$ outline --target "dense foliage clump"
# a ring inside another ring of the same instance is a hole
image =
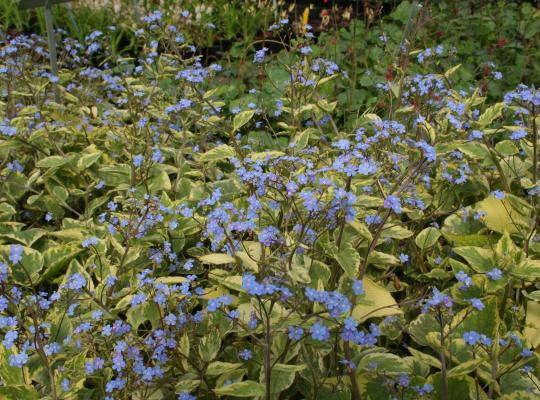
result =
[[[540,275],[538,142],[540,91],[520,77],[507,78],[490,58],[479,77],[459,63],[463,50],[444,43],[418,48],[410,28],[425,15],[405,1],[388,18],[388,31],[355,21],[341,31],[352,47],[328,49],[332,33],[314,34],[310,24],[282,18],[269,24],[263,39],[247,46],[237,69],[225,56],[215,62],[199,54],[186,25],[180,29],[159,11],[146,14],[131,31],[141,45],[136,55],[122,58],[115,49],[114,28],[90,33],[81,41],[60,34],[58,77],[49,72],[47,42],[38,35],[8,35],[0,44],[0,339],[0,397],[10,399],[202,399],[225,398],[304,399],[532,399],[540,397]],[[362,50],[355,47],[357,29],[376,36],[380,65],[364,69],[358,61]],[[530,18],[523,35],[532,43],[540,30],[540,14],[523,5]],[[524,60],[522,66],[534,76],[535,66]],[[60,91],[61,103],[54,102],[53,90]]]

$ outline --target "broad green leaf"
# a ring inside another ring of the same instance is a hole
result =
[[[0,376],[4,385],[20,385],[24,384],[23,369],[15,367],[9,366],[9,357],[12,353],[8,350],[0,343]]]
[[[50,168],[59,167],[65,165],[68,161],[68,160],[60,156],[51,156],[42,159],[35,164],[39,168]]]
[[[177,383],[175,387],[175,391],[177,394],[186,392],[190,392],[194,390],[200,385],[201,381],[198,379],[183,379]]]
[[[334,256],[348,277],[353,278],[356,276],[360,263],[360,256],[357,251],[353,247],[350,242],[345,242],[347,243],[342,243],[341,247],[338,251],[334,250]]]
[[[496,119],[501,116],[502,111],[505,106],[505,102],[500,102],[491,106],[484,111],[480,116],[477,121],[477,125],[481,128],[483,128],[489,125]]]
[[[0,399],[11,400],[38,400],[43,399],[33,386],[27,385],[10,385],[0,387]]]
[[[505,140],[498,142],[495,146],[495,150],[504,156],[508,156],[516,154],[520,151],[519,150],[515,144],[510,140]]]
[[[455,377],[468,374],[472,372],[480,366],[487,359],[481,358],[470,360],[460,364],[454,367],[448,371],[448,377]]]
[[[241,112],[236,115],[235,115],[233,123],[233,130],[236,131],[238,130],[246,124],[252,119],[255,114],[255,110],[247,110]]]
[[[390,353],[371,353],[362,357],[358,364],[357,370],[358,372],[362,371],[369,370],[371,364],[377,364],[377,370],[379,373],[394,374],[410,373],[410,368],[408,364],[402,359],[398,356]]]
[[[499,200],[492,196],[489,197],[476,204],[477,211],[480,211],[486,214],[481,219],[486,225],[490,229],[496,232],[503,233],[506,231],[510,233],[517,233],[521,227],[529,225],[529,218],[516,210],[508,199]],[[507,195],[508,198],[511,195]]]
[[[364,278],[364,296],[359,300],[359,304],[354,307],[352,315],[357,321],[362,322],[369,318],[383,317],[402,314],[403,312],[399,307],[389,291],[385,288],[377,284],[368,278]]]
[[[55,278],[62,272],[63,272],[71,260],[84,250],[81,247],[72,245],[61,245],[48,248],[44,253],[43,251],[44,262],[46,267],[44,273],[41,274],[40,281],[45,281],[51,278]]]
[[[77,160],[77,161],[76,165],[79,170],[82,171],[88,168],[98,161],[102,154],[102,152],[100,151],[93,151],[95,152],[86,153],[82,153],[80,157]]]
[[[483,334],[491,338],[495,337],[498,331],[500,323],[499,315],[497,307],[497,297],[490,297],[483,300],[484,305],[484,309],[480,311],[475,309],[467,308],[457,313],[452,320],[452,327],[455,327],[455,333],[457,337],[462,337],[464,332],[473,331]]]
[[[299,150],[305,148],[308,144],[309,139],[311,135],[315,135],[319,132],[314,128],[308,128],[298,133],[293,137],[292,142],[293,143],[295,144],[295,148]]]
[[[246,268],[255,272],[259,271],[258,261],[260,260],[262,253],[262,248],[260,242],[256,242],[244,241],[242,247],[243,251],[236,252],[235,257],[239,258],[241,265]]]
[[[227,385],[213,390],[218,395],[224,395],[236,397],[248,397],[253,398],[265,395],[265,390],[263,385],[254,381],[247,380],[247,381],[238,382]]]
[[[465,259],[473,270],[480,273],[485,273],[493,269],[494,265],[493,251],[491,250],[478,247],[470,246],[464,246],[460,247],[457,247],[453,249],[454,252]]]
[[[199,345],[199,353],[203,361],[208,362],[214,360],[218,353],[221,347],[221,338],[219,333],[217,330],[213,330],[201,338]]]
[[[224,264],[235,263],[235,258],[225,254],[211,253],[213,254],[209,254],[198,257],[199,261],[204,264],[209,264],[220,265]]]
[[[457,400],[472,399],[471,394],[474,395],[475,393],[475,380],[468,376],[461,376],[459,377],[452,377],[448,378],[448,400]],[[435,396],[432,397],[440,400],[441,396],[441,373],[439,372],[432,375],[427,380],[434,386],[435,390]],[[486,400],[484,396],[483,400]]]
[[[355,219],[355,220],[350,223],[350,226],[363,238],[369,241],[373,240],[372,239],[372,235],[367,225],[366,224]],[[383,231],[383,235],[385,235],[387,231]]]
[[[414,357],[414,358],[419,360],[435,368],[440,369],[441,369],[441,363],[439,359],[431,355],[422,352],[411,347],[406,348]]]
[[[523,334],[531,346],[532,345],[536,349],[540,344],[540,303],[535,301],[530,300],[527,301],[526,324]]]
[[[235,152],[233,148],[229,145],[223,144],[212,149],[206,152],[200,156],[200,161],[204,162],[217,161],[222,161],[230,158],[235,156]]]
[[[114,165],[106,166],[99,168],[99,174],[100,178],[104,180],[107,186],[117,187],[123,184],[130,184],[131,180],[131,167],[126,164],[116,164]]]
[[[429,333],[437,332],[439,329],[439,325],[438,323],[432,314],[422,313],[414,320],[409,324],[409,331],[414,341],[419,344],[423,346],[427,346],[430,344],[427,340]]]
[[[382,232],[382,236],[385,238],[390,238],[397,239],[401,240],[406,239],[414,235],[414,232],[399,225],[390,225],[388,228],[384,227]]]
[[[468,246],[466,245],[481,247],[497,242],[497,236],[493,235],[485,235],[477,234],[463,235],[450,233],[442,231],[442,234],[446,240],[447,240],[454,246]]]
[[[48,232],[41,229],[31,228],[33,229],[28,229],[23,231],[19,231],[3,234],[0,235],[0,238],[10,239],[21,244],[25,246],[30,247],[38,240]]]
[[[271,394],[274,396],[280,395],[278,394],[292,385],[295,379],[297,372],[301,371],[307,367],[303,364],[297,365],[290,365],[277,363],[272,369],[271,380]],[[265,381],[264,380],[264,375],[262,370],[261,373],[261,382]]]
[[[215,376],[227,373],[233,371],[242,367],[242,363],[233,363],[218,361],[213,361],[207,368],[205,374],[209,376]]]
[[[457,64],[456,66],[452,67],[449,69],[444,73],[445,77],[449,78],[452,75],[460,68],[462,64]]]
[[[437,241],[442,234],[437,229],[432,227],[428,227],[421,231],[415,239],[415,242],[418,247],[423,250],[432,247]]]
[[[141,304],[129,308],[126,314],[128,322],[136,329],[138,326],[146,321],[150,321],[153,328],[157,329],[159,325],[160,312],[159,308],[155,302],[149,300]]]
[[[540,278],[540,260],[524,259],[519,265],[515,266],[510,269],[510,273],[515,276],[524,279],[534,280]]]
[[[160,166],[155,166],[151,171],[151,175],[148,184],[148,189],[151,193],[155,193],[161,191],[167,191],[171,190],[172,185],[169,177],[165,169],[158,167]]]
[[[23,247],[22,260],[16,264],[10,263],[11,267],[11,273],[15,281],[21,284],[28,285],[35,285],[39,280],[39,273],[43,267],[44,263],[42,255],[37,251],[29,247]],[[0,246],[0,255],[7,261],[11,251],[11,245]]]

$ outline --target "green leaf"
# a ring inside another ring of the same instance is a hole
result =
[[[4,346],[0,344],[0,376],[4,385],[20,385],[24,384],[23,369],[15,367],[9,366],[9,357],[12,353],[11,351],[7,350]]]
[[[102,154],[102,152],[100,151],[93,151],[95,152],[87,153],[82,153],[80,157],[78,159],[76,165],[78,170],[82,171],[88,168],[98,161]]]
[[[233,383],[213,390],[218,395],[225,395],[237,397],[249,397],[254,398],[260,396],[264,396],[265,390],[263,385],[254,381],[247,380],[242,382]]]
[[[532,345],[536,349],[540,344],[540,303],[535,301],[530,300],[527,301],[526,324],[523,334],[531,346]]]
[[[43,267],[44,263],[42,255],[37,251],[29,247],[23,247],[22,260],[18,263],[11,266],[11,272],[14,279],[18,283],[27,285],[36,284],[39,280],[39,273]],[[11,245],[0,246],[0,255],[7,261],[11,250]]]
[[[520,151],[519,150],[515,144],[512,141],[508,140],[504,140],[499,142],[495,145],[495,150],[504,156],[508,156],[516,154]]]
[[[441,369],[441,363],[439,359],[431,355],[424,353],[409,346],[407,349],[414,357],[414,358],[423,362],[435,368],[440,369]]]
[[[376,364],[378,373],[398,374],[405,373],[410,373],[410,367],[403,359],[396,355],[389,353],[370,353],[361,358],[360,362],[358,363],[357,372],[369,370],[371,364]]]
[[[347,243],[342,243],[341,247],[337,253],[334,249],[334,256],[348,277],[353,278],[356,276],[358,269],[360,265],[360,256],[356,250],[355,250],[350,242],[345,242]]]
[[[386,288],[378,285],[369,278],[364,278],[364,295],[358,302],[359,304],[354,307],[352,315],[357,321],[362,322],[369,318],[384,317],[394,315],[399,315],[403,313],[390,293]]]
[[[519,232],[519,228],[525,226],[529,226],[529,218],[516,210],[508,198],[500,200],[490,195],[489,197],[476,204],[476,209],[485,213],[486,215],[481,218],[488,228],[496,232],[503,233],[507,231],[510,233],[515,233]],[[511,194],[506,196],[510,198]]]
[[[29,385],[12,385],[10,386],[6,386],[0,387],[0,398],[8,400],[10,399],[25,400],[38,400],[43,399],[36,390],[35,388]]]
[[[194,390],[200,385],[201,381],[198,379],[183,379],[177,383],[175,387],[175,391],[177,394],[185,392],[190,392]]]
[[[449,78],[452,75],[460,68],[462,64],[459,64],[449,69],[444,73],[445,77]]]
[[[438,229],[432,227],[428,227],[421,231],[415,239],[415,242],[418,247],[423,250],[432,247],[437,241],[441,235]]]
[[[464,332],[473,331],[483,334],[491,338],[495,337],[498,331],[500,323],[499,314],[497,308],[497,297],[490,297],[484,300],[483,301],[485,308],[481,311],[473,309],[472,313],[470,308],[463,309],[455,315],[452,322],[452,326],[456,327],[455,332],[456,337],[462,337]]]
[[[99,174],[100,178],[104,180],[107,186],[117,187],[123,184],[130,184],[131,180],[131,167],[126,164],[116,164],[116,165],[100,167]]]
[[[199,346],[199,353],[203,361],[208,362],[214,360],[217,354],[221,347],[221,338],[219,332],[216,330],[212,330],[206,335],[202,337]]]
[[[231,372],[242,367],[242,363],[233,363],[218,361],[214,361],[207,367],[206,371],[206,375],[211,376],[215,376]]]
[[[462,376],[458,377],[448,378],[448,400],[458,400],[471,399],[471,394],[475,394],[475,380],[468,376]],[[435,389],[436,395],[433,397],[438,399],[441,398],[441,386],[442,388],[441,380],[441,372],[429,376],[428,382],[432,383]]]
[[[515,276],[524,279],[534,280],[540,278],[540,260],[524,259],[519,265],[515,266],[510,269],[510,273]]]
[[[30,247],[38,240],[48,232],[44,230],[32,228],[27,230],[8,233],[0,235],[0,238],[10,239],[15,241],[23,245]]]
[[[293,138],[291,142],[295,144],[295,148],[299,150],[300,150],[306,147],[308,143],[311,134],[312,135],[316,135],[318,131],[314,128],[308,128],[296,134]]]
[[[471,246],[463,246],[461,247],[457,247],[453,249],[454,252],[465,259],[474,271],[480,273],[485,273],[492,270],[494,266],[494,255],[492,250]]]
[[[210,264],[219,265],[226,264],[235,263],[235,258],[225,254],[211,253],[213,254],[209,254],[198,257],[199,261],[204,264]]]
[[[236,115],[235,116],[233,122],[233,130],[236,131],[238,130],[246,124],[252,119],[255,114],[255,110],[247,110],[241,112]]]
[[[436,320],[432,314],[422,313],[414,320],[409,324],[409,331],[413,340],[417,343],[423,346],[428,346],[429,344],[427,338],[430,333],[437,332],[439,328],[438,324]]]
[[[200,156],[200,161],[204,162],[217,161],[222,161],[230,158],[235,156],[235,152],[233,148],[229,145],[223,144],[212,149],[206,152]]]
[[[499,102],[488,108],[482,113],[478,119],[477,123],[478,127],[483,128],[491,124],[496,118],[500,117],[503,110],[505,106],[505,102]]]
[[[288,388],[292,385],[295,379],[296,373],[306,368],[306,365],[302,364],[298,365],[290,365],[277,363],[272,369],[271,380],[271,394],[275,396],[279,395],[279,393]],[[264,378],[264,372],[265,371],[261,370],[261,382]]]
[[[165,169],[161,168],[158,166],[154,166],[151,171],[151,176],[148,183],[148,189],[151,193],[155,193],[161,191],[167,191],[171,190],[171,182],[169,177]]]
[[[60,245],[51,247],[43,252],[44,262],[46,266],[45,272],[41,274],[40,281],[47,281],[48,279],[55,278],[63,272],[71,260],[84,250],[80,247],[71,245]]]
[[[260,242],[245,241],[241,247],[245,251],[240,251],[235,253],[235,257],[239,259],[242,266],[253,271],[257,272],[259,271],[258,262],[260,260],[262,253],[262,248]]]
[[[65,165],[68,161],[68,160],[60,156],[51,156],[42,159],[36,163],[36,166],[40,168],[52,168],[59,167]]]
[[[446,240],[447,240],[454,246],[465,246],[467,245],[480,247],[497,242],[497,236],[493,235],[485,235],[477,234],[463,235],[450,233],[442,231],[442,233]]]
[[[480,358],[470,360],[459,364],[448,371],[448,377],[455,377],[468,374],[472,372],[478,368],[486,359]]]
[[[155,302],[151,301],[146,301],[145,303],[130,307],[126,314],[128,322],[137,330],[138,326],[147,321],[151,322],[153,328],[157,328],[159,325],[159,320],[160,312],[159,308]]]

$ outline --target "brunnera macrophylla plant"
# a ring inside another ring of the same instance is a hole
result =
[[[405,75],[378,86],[389,107],[383,116],[363,109],[354,114],[340,112],[338,85],[351,78],[335,62],[320,56],[308,25],[301,36],[286,44],[288,20],[280,20],[269,29],[286,50],[275,56],[256,42],[251,67],[260,81],[239,94],[217,64],[206,65],[181,33],[155,13],[145,17],[135,33],[145,45],[140,59],[121,59],[112,54],[106,32],[93,32],[82,44],[66,37],[61,48],[61,72],[57,78],[48,73],[43,39],[19,36],[1,44],[0,80],[2,84],[0,243],[0,378],[0,392],[5,398],[96,399],[330,398],[351,399],[528,399],[540,395],[538,376],[540,248],[538,244],[538,112],[540,93],[534,87],[518,86],[497,103],[488,105],[480,89],[463,92],[452,88],[452,72]],[[50,101],[51,85],[59,85],[64,104]]]

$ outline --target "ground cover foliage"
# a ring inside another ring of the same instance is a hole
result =
[[[469,21],[443,3],[432,9],[404,1],[382,20],[356,20],[342,29],[314,35],[306,12],[299,21],[280,17],[263,26],[264,36],[211,59],[199,55],[189,24],[171,24],[179,16],[157,9],[118,28],[131,31],[139,50],[127,56],[118,51],[114,27],[87,34],[81,42],[59,31],[59,75],[50,75],[46,39],[35,35],[6,35],[0,46],[0,333],[0,397],[8,399],[369,399],[534,399],[540,397],[540,279],[538,134],[540,93],[536,88],[540,13],[529,4],[499,3],[472,13],[479,39],[466,38]],[[441,35],[434,26],[446,16],[455,29]],[[60,89],[62,103],[54,103],[53,88]],[[194,15],[187,8],[180,17],[187,21]]]

